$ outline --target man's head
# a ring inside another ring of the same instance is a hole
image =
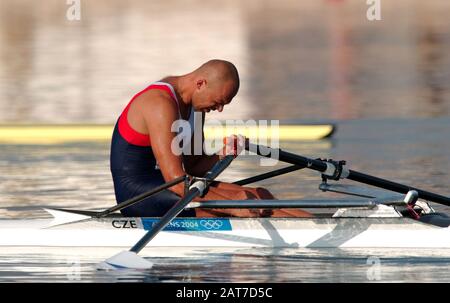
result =
[[[221,112],[226,104],[230,103],[239,90],[239,75],[235,66],[230,62],[222,60],[210,60],[201,66],[191,74],[194,76],[195,86],[192,96],[192,104],[195,110],[198,111],[208,112],[212,110],[217,110]]]

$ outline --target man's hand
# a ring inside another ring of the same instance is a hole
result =
[[[236,157],[244,150],[248,139],[241,135],[230,135],[232,136],[225,137],[223,140],[224,146],[220,152],[219,150],[218,156],[219,154],[219,159],[223,159],[224,157],[228,155],[232,155]]]

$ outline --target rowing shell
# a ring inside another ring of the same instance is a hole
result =
[[[341,248],[450,248],[450,227],[439,227],[403,217],[375,217],[361,218],[341,217],[335,218],[178,218],[174,220],[150,242],[149,247],[267,247],[316,248],[320,247]],[[12,246],[63,247],[129,247],[143,236],[159,220],[155,218],[128,218],[117,216],[99,219],[91,218],[62,225],[65,216],[75,215],[68,212],[51,210],[54,219],[10,220],[0,220],[0,247]]]
[[[0,125],[0,143],[9,144],[55,144],[75,142],[99,142],[111,140],[113,129],[113,125],[68,125]],[[331,136],[335,130],[335,126],[331,124],[307,124],[287,125],[282,124],[276,129],[271,127],[263,128],[238,126],[231,128],[217,129],[211,126],[205,125],[204,131],[206,139],[222,138],[231,134],[242,134],[251,139],[264,138],[271,138],[276,135],[281,140],[316,140],[325,138]]]

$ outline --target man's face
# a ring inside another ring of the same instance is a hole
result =
[[[205,82],[197,82],[197,86],[192,98],[192,104],[195,111],[208,112],[217,110],[221,113],[225,105],[230,103],[233,97],[232,85],[226,83],[213,86],[209,85]]]

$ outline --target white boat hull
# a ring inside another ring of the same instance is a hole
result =
[[[323,218],[305,219],[269,218],[247,219],[181,218],[176,220],[149,243],[149,247],[237,247],[316,248],[320,247],[339,248],[450,248],[450,228],[437,227],[406,218]],[[89,219],[85,221],[53,226],[54,222],[50,219],[22,220],[0,220],[0,247],[14,246],[27,247],[111,247],[129,248],[140,239],[157,219],[149,218],[107,218],[103,219]]]

